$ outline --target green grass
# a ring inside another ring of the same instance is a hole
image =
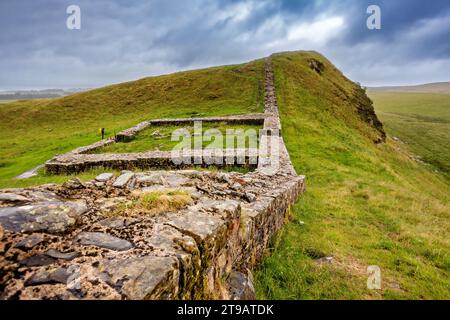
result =
[[[227,147],[227,138],[235,142],[230,146],[233,148],[238,146],[238,137],[243,140],[246,149],[252,146],[250,142],[250,137],[255,137],[253,144],[257,149],[258,143],[259,131],[263,126],[251,125],[229,125],[222,123],[215,124],[207,123],[202,125],[202,137],[194,136],[194,126],[153,126],[141,132],[132,140],[128,142],[120,142],[95,150],[95,153],[120,153],[143,152],[152,150],[169,151],[182,142],[188,144],[189,139],[184,140],[176,139],[172,140],[172,134],[180,129],[185,129],[190,135],[191,148],[194,148],[194,141],[198,138],[203,147],[223,149]],[[216,139],[210,135],[218,135],[220,133],[223,139]],[[233,130],[233,134],[226,136],[227,130]]]
[[[450,142],[450,94],[414,93],[374,92],[370,92],[370,96],[374,101],[375,107],[389,134],[400,139],[402,142],[406,143],[409,150],[427,163],[431,164],[434,168],[446,176],[450,183],[450,154],[449,150]]]
[[[297,172],[307,176],[307,192],[291,209],[291,221],[274,241],[271,252],[255,275],[257,294],[261,299],[450,299],[450,223],[449,188],[444,177],[425,165],[415,162],[408,157],[409,152],[402,144],[388,139],[387,143],[377,145],[372,142],[376,132],[360,120],[351,109],[357,107],[352,97],[358,89],[321,56],[313,53],[292,53],[277,56],[274,60],[277,92],[283,127],[283,136]],[[379,265],[382,273],[382,290],[373,291],[366,288],[368,265]],[[310,70],[307,61],[312,55],[326,64],[326,69],[322,77]],[[318,264],[315,259],[330,255],[335,258],[332,264]]]
[[[264,61],[259,60],[247,64],[219,67],[148,78],[76,94],[62,98],[22,101],[0,104],[0,130],[2,134],[0,138],[0,187],[24,186],[40,179],[18,182],[12,178],[45,162],[55,155],[67,152],[77,147],[90,144],[101,139],[99,129],[104,126],[107,136],[112,136],[119,131],[131,127],[144,120],[160,118],[191,117],[232,115],[259,112],[263,112],[263,71]],[[42,179],[48,182],[59,181],[59,177]]]

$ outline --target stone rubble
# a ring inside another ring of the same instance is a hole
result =
[[[120,188],[124,188],[131,180],[134,176],[134,173],[127,172],[118,177],[115,181],[113,185],[113,187]]]
[[[111,173],[103,173],[99,175],[94,179],[98,182],[103,182],[103,183],[108,181],[113,178],[113,174]]]
[[[73,240],[82,245],[86,246],[90,245],[115,251],[125,251],[130,249],[134,246],[130,242],[120,238],[112,236],[106,233],[94,232],[82,232]]]
[[[33,234],[29,236],[17,243],[15,247],[26,251],[27,250],[31,249],[40,243],[43,242],[44,238],[42,234]]]

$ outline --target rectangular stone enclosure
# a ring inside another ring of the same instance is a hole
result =
[[[228,125],[261,126],[263,129],[268,117],[267,113],[235,116],[200,118],[172,119],[161,119],[146,121],[119,133],[113,138],[102,140],[88,146],[81,147],[64,154],[56,156],[45,164],[46,172],[52,174],[67,174],[78,173],[95,168],[105,168],[119,170],[144,169],[185,169],[195,167],[214,167],[218,168],[235,167],[243,167],[248,170],[252,170],[258,167],[260,149],[257,144],[243,148],[221,149],[217,148],[204,150],[193,150],[189,153],[182,153],[176,154],[170,151],[163,151],[159,150],[139,152],[120,152],[114,153],[102,152],[102,150],[119,150],[121,145],[131,143],[140,133],[154,128],[157,132],[159,127],[180,126],[190,126],[199,121],[209,126],[213,124]],[[268,130],[262,129],[257,132],[257,141],[261,140],[261,136],[269,135]]]

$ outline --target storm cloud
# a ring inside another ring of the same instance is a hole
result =
[[[445,81],[450,81],[450,2],[446,0],[435,0],[425,3],[420,0],[314,0],[283,1],[275,0],[214,1],[210,0],[138,0],[134,1],[110,0],[35,0],[1,0],[0,5],[0,89],[96,87],[170,72],[217,65],[239,63],[265,56],[275,52],[294,50],[315,50],[324,54],[353,80],[368,85],[393,85]],[[367,7],[372,4],[380,5],[382,12],[382,30],[368,30],[366,26]],[[66,25],[66,9],[71,3],[81,7],[81,30],[67,30]]]

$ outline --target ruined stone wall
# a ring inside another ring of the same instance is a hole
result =
[[[129,129],[123,131],[116,135],[115,139],[106,139],[87,146],[81,147],[64,154],[56,156],[45,163],[45,169],[47,173],[54,174],[69,174],[78,173],[95,168],[102,168],[120,170],[145,169],[182,169],[191,168],[194,166],[207,167],[213,165],[222,168],[228,166],[242,166],[251,169],[257,166],[257,160],[253,160],[254,156],[258,154],[257,150],[250,149],[244,150],[232,149],[216,150],[212,149],[204,150],[194,150],[189,157],[192,161],[187,161],[186,156],[175,157],[170,151],[153,151],[133,153],[103,154],[89,154],[92,152],[114,143],[131,141],[137,134],[153,125],[176,125],[181,124],[190,125],[197,121],[212,123],[245,124],[258,124],[263,125],[271,115],[265,113],[263,114],[256,114],[222,117],[178,119],[160,119],[143,122]],[[201,159],[200,163],[192,159]],[[176,163],[184,163],[180,166]],[[238,161],[238,157],[243,159]],[[181,157],[184,161],[179,161]]]
[[[85,154],[69,152],[47,162],[45,166],[47,173],[54,174],[70,174],[83,172],[95,168],[107,168],[117,170],[150,169],[183,169],[192,168],[193,166],[206,167],[212,166],[222,168],[235,165],[251,169],[256,168],[258,161],[258,149],[209,149],[207,150],[194,150],[187,155],[175,155],[170,151],[154,151],[135,153],[107,154]]]

